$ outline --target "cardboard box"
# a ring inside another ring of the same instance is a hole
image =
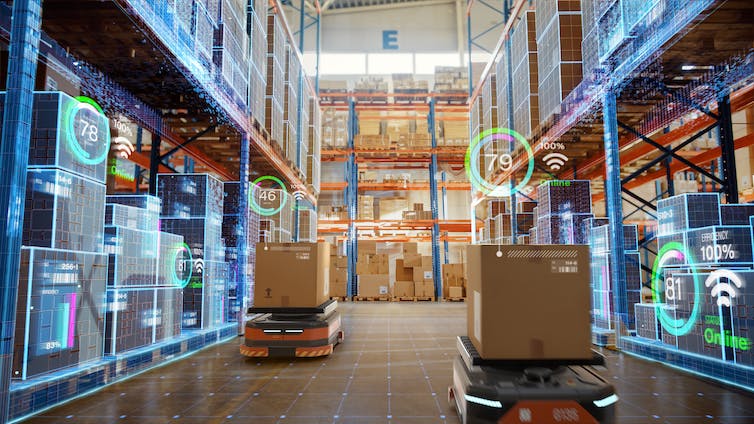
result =
[[[347,280],[347,269],[339,268],[334,268],[336,269],[331,268],[330,281],[332,285],[332,282],[346,282]],[[330,296],[336,296],[334,295],[330,294],[332,295]]]
[[[443,281],[445,286],[465,286],[466,284],[465,269],[464,264],[442,264]]]
[[[265,307],[316,307],[329,299],[330,265],[330,243],[322,242],[318,243],[257,243],[257,257],[255,268],[254,306]]]
[[[412,281],[396,281],[393,288],[393,295],[396,297],[411,297],[415,296],[415,283]]]
[[[414,282],[414,292],[415,292],[414,296],[419,297],[435,296],[434,288],[434,284],[430,281],[431,282],[424,281],[419,282]]]
[[[421,267],[426,268],[431,268],[433,267],[432,260],[432,256],[422,256],[421,259]]]
[[[422,257],[420,254],[416,253],[404,253],[404,266],[413,268],[414,267],[421,267],[422,265]]]
[[[332,281],[331,279],[330,286],[330,297],[347,297],[347,285],[346,281]]]
[[[427,281],[432,282],[433,278],[433,273],[432,268],[414,267],[413,270],[413,281],[418,282],[423,281]]]
[[[335,266],[338,268],[347,268],[348,266],[348,257],[346,256],[337,256],[335,260]]]
[[[584,245],[533,245],[521,246],[469,245],[467,249],[467,268],[468,272],[467,303],[468,335],[483,358],[490,359],[585,359],[591,357],[590,290],[590,276],[589,247]],[[497,250],[502,250],[502,257],[496,257]]]
[[[396,281],[413,281],[413,268],[404,266],[404,259],[396,259],[395,273],[395,277]]]
[[[356,274],[360,275],[365,274],[371,274],[370,265],[369,267],[369,262],[366,256],[362,258],[361,256],[360,256],[357,261],[356,270]]]
[[[448,297],[451,298],[459,298],[463,297],[463,287],[458,286],[456,287],[448,287]]]
[[[359,240],[357,243],[357,251],[358,255],[375,254],[377,253],[377,242],[369,240]]]
[[[369,297],[385,297],[390,295],[389,284],[389,275],[358,275],[358,296]]]
[[[402,246],[403,253],[405,258],[406,253],[407,254],[414,254],[418,253],[418,246],[416,242],[404,242]]]

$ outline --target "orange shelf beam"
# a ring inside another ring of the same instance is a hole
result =
[[[637,187],[649,182],[662,178],[666,176],[666,171],[662,169],[637,178],[625,184],[624,187],[629,189]],[[705,165],[721,156],[721,147],[716,147],[689,159],[689,161],[699,166]],[[734,148],[738,149],[754,145],[754,133],[735,139]],[[671,162],[671,174],[689,169],[687,165],[678,161]],[[593,201],[599,201],[604,199],[604,193],[593,194]]]
[[[679,127],[652,140],[663,146],[668,146],[674,142],[690,136],[707,127],[714,123],[714,119],[706,115],[702,115],[692,120]],[[746,107],[754,101],[754,83],[731,94],[731,111],[736,112]],[[596,157],[579,166],[577,172],[580,178],[589,179],[604,175],[604,166],[587,173],[587,171],[605,162],[604,152]],[[621,165],[629,165],[641,158],[657,150],[653,146],[643,143],[643,144],[620,155]],[[623,148],[639,140],[639,137],[628,136],[621,139],[619,148]],[[715,108],[712,112],[717,112]]]
[[[430,230],[435,221],[431,220],[356,220],[353,221],[358,229],[365,230],[369,229],[386,231],[399,230]],[[439,220],[440,232],[459,233],[469,233],[471,230],[471,224],[470,220]],[[318,223],[318,229],[320,233],[324,233],[336,231],[346,231],[349,223],[349,220],[320,220]]]

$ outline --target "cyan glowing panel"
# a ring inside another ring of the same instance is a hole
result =
[[[102,252],[103,240],[105,185],[62,170],[52,169],[30,169],[27,174],[27,184],[23,228],[23,245],[82,251]]]
[[[13,369],[13,378],[23,379],[102,357],[104,337],[105,290],[107,271],[107,256],[102,254],[33,247],[23,247],[21,253],[21,261]]]
[[[34,98],[28,168],[59,168],[99,183],[105,183],[107,167],[107,156],[110,144],[110,134],[108,118],[92,104],[80,101],[60,92],[34,92]],[[0,112],[2,114],[5,94],[0,92]]]

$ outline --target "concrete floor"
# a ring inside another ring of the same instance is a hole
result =
[[[447,388],[451,382],[451,360],[456,354],[455,337],[466,333],[465,307],[464,303],[341,303],[346,339],[329,358],[282,360],[277,359],[255,360],[241,357],[238,352],[239,338],[207,349],[187,358],[108,387],[95,394],[44,412],[28,421],[32,423],[204,423],[357,424],[390,423],[394,424],[459,423],[455,413],[447,404]],[[608,378],[613,381],[620,395],[618,424],[670,423],[675,424],[719,423],[732,424],[754,423],[754,395],[737,392],[662,366],[608,351]]]

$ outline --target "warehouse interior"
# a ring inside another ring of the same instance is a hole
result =
[[[754,411],[754,2],[743,0],[11,0],[0,2],[0,208],[9,211],[0,224],[0,326],[0,422],[60,423],[557,423],[753,423]]]

